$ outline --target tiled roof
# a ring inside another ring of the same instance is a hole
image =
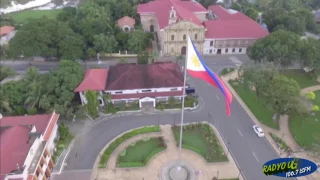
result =
[[[173,7],[177,14],[178,20],[188,20],[198,25],[202,26],[201,22],[199,20],[194,14],[196,12],[207,12],[207,11],[202,5],[197,2],[188,1],[176,0],[156,0],[143,4],[139,4],[137,7],[137,11],[139,14],[144,13],[155,13],[160,29],[162,29],[168,26],[169,21],[169,17],[172,6]]]
[[[112,99],[114,100],[119,99],[129,99],[138,98],[151,97],[155,98],[153,97],[164,97],[177,96],[181,96],[183,95],[183,91],[172,91],[170,92],[160,92],[146,93],[130,94],[120,94],[112,95]]]
[[[1,175],[6,174],[16,169],[17,162],[21,166],[22,166],[29,150],[33,143],[28,143],[29,138],[29,134],[33,125],[35,126],[37,133],[42,133],[45,141],[48,141],[50,137],[55,124],[56,124],[60,115],[53,112],[52,114],[40,115],[13,116],[5,117],[0,118],[0,132],[1,164]],[[3,180],[2,175],[0,180]]]
[[[15,30],[16,29],[12,26],[3,26],[1,27],[0,28],[0,36],[6,35],[10,33],[10,32]]]
[[[269,35],[269,32],[263,28],[256,22],[252,20],[230,20],[226,21],[222,20],[209,20],[211,21],[207,21],[203,24],[205,24],[207,30],[205,36],[206,38],[221,39],[255,39],[262,38]]]
[[[104,90],[106,85],[106,81],[108,74],[108,69],[90,69],[86,71],[83,81],[80,84],[74,91],[77,92],[81,92],[89,90]]]
[[[179,66],[175,63],[169,62],[164,63],[146,64],[123,64],[109,67],[109,72],[107,81],[106,90],[123,90],[142,89],[151,88],[172,87],[176,87],[183,86],[183,74]]]
[[[223,7],[219,5],[213,5],[208,7],[208,9],[212,11],[217,17],[220,20],[253,20],[242,13],[237,11],[232,10],[228,10]]]
[[[0,179],[3,180],[5,175],[17,170],[17,165],[18,163],[22,170],[23,165],[30,148],[33,145],[30,143],[28,143],[29,138],[29,134],[31,131],[32,127],[26,126],[22,126],[16,125],[18,126],[6,127],[8,128],[3,128],[0,133],[0,151],[1,149],[0,158],[1,158],[0,163],[1,168],[0,169]]]
[[[135,26],[135,19],[132,18],[127,16],[125,16],[121,18],[117,21],[119,27],[122,27],[126,25],[131,27]]]

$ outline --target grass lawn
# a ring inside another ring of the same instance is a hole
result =
[[[301,89],[305,88],[310,86],[319,85],[320,83],[308,76],[303,70],[291,69],[289,70],[284,70],[280,71],[282,75],[284,75],[288,77],[289,78],[293,79],[299,83]]]
[[[205,124],[192,124],[194,125],[190,125],[184,126],[183,138],[182,143],[183,148],[192,150],[193,151],[201,155],[208,162],[224,162],[228,161],[228,160],[216,136],[215,135],[213,130],[209,125]],[[172,127],[173,133],[178,146],[179,145],[180,129],[179,125],[175,127]]]
[[[160,138],[146,138],[130,145],[127,149],[121,152],[120,155],[117,160],[117,166],[120,167],[138,167],[145,166],[152,157],[159,152],[167,148],[162,137],[158,137]]]
[[[291,115],[290,118],[290,126],[291,132],[299,145],[307,149],[311,149],[312,148],[314,143],[320,145],[320,112],[316,112],[314,116],[308,115],[310,116],[305,116]],[[320,106],[320,91],[315,91],[316,98],[314,102],[314,104]]]
[[[258,100],[256,95],[255,92],[244,87],[244,85],[240,83],[231,83],[234,81],[230,81],[230,83],[233,88],[255,116],[261,123],[275,129],[279,129],[279,124],[272,119],[274,112],[273,112],[265,107],[262,102]]]
[[[10,13],[9,16],[11,16],[13,20],[17,23],[24,23],[28,21],[28,19],[36,19],[41,18],[44,16],[51,19],[55,19],[57,16],[62,10],[60,9],[56,9],[54,10],[27,10],[16,12]]]

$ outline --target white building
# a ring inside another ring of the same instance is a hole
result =
[[[3,117],[0,118],[0,127],[1,167],[0,174],[1,172],[0,180],[7,180],[19,179],[23,180],[46,180],[50,178],[54,164],[52,160],[52,156],[55,146],[54,141],[57,136],[57,131],[58,127],[57,122],[59,118],[59,115],[54,112],[52,114],[42,115],[35,115]]]
[[[180,67],[176,63],[166,62],[165,63],[143,64],[119,64],[115,66],[110,66],[109,69],[93,69],[87,70],[84,79],[80,85],[74,91],[79,93],[82,104],[86,104],[85,92],[88,90],[93,90],[101,94],[98,98],[101,106],[105,105],[102,96],[105,94],[110,94],[112,103],[116,105],[123,103],[127,104],[134,103],[139,103],[139,108],[150,107],[155,107],[157,102],[167,101],[171,96],[177,100],[181,100],[183,95],[183,74]]]

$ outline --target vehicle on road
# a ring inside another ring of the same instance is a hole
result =
[[[262,129],[257,125],[254,125],[253,128],[255,133],[260,137],[264,137],[264,133]]]
[[[191,88],[189,87],[185,89],[186,93],[187,94],[191,94],[195,93],[195,88]]]

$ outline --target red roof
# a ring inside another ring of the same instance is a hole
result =
[[[3,117],[0,121],[0,135],[1,161],[1,174],[6,174],[12,171],[17,169],[16,166],[17,162],[21,166],[22,166],[32,144],[28,142],[29,138],[29,134],[33,125],[35,126],[37,132],[43,134],[45,141],[49,140],[50,137],[55,124],[56,124],[59,117],[59,115],[54,112],[52,114],[40,115],[15,116],[7,117]]]
[[[146,93],[130,94],[123,94],[117,95],[119,94],[113,95],[112,94],[112,98],[113,100],[118,99],[126,99],[137,98],[141,99],[139,98],[150,97],[164,97],[177,96],[181,96],[183,95],[183,91],[173,91],[169,92],[162,92]]]
[[[132,27],[135,26],[135,19],[132,18],[127,16],[125,16],[121,18],[117,21],[119,27],[128,26]]]
[[[176,87],[183,86],[183,74],[178,64],[170,62],[161,62],[163,63],[145,64],[121,64],[114,66],[109,66],[109,72],[107,81],[106,90],[123,90],[144,89],[154,88],[171,87]]]
[[[0,163],[1,167],[0,172],[0,179],[3,180],[6,174],[10,173],[17,169],[17,164],[19,164],[21,168],[23,165],[30,148],[31,148],[32,144],[28,142],[29,138],[29,134],[31,131],[32,127],[26,126],[21,126],[17,125],[19,126],[14,126],[1,129],[0,136],[0,151],[1,149],[0,158],[1,158]]]
[[[139,14],[148,13],[155,13],[160,29],[162,29],[168,26],[169,21],[169,17],[172,6],[173,7],[177,14],[178,20],[188,20],[198,25],[202,26],[201,22],[199,20],[195,15],[194,13],[197,12],[207,12],[207,11],[202,5],[197,2],[188,1],[176,0],[156,0],[143,4],[139,4],[137,7],[137,11]]]
[[[3,26],[1,27],[0,28],[0,36],[3,36],[9,34],[10,32],[15,30],[16,29],[12,26]]]
[[[207,29],[205,36],[206,38],[219,39],[256,39],[265,37],[269,35],[269,32],[263,28],[256,22],[252,20],[230,20],[226,21],[222,20],[211,20],[204,23]]]
[[[81,92],[89,90],[104,90],[106,86],[106,80],[108,76],[108,69],[90,69],[86,71],[84,78],[80,85],[73,91],[77,92]]]
[[[219,20],[253,20],[242,13],[234,10],[228,10],[223,7],[219,5],[213,5],[208,7],[208,9],[212,11],[216,16]]]

